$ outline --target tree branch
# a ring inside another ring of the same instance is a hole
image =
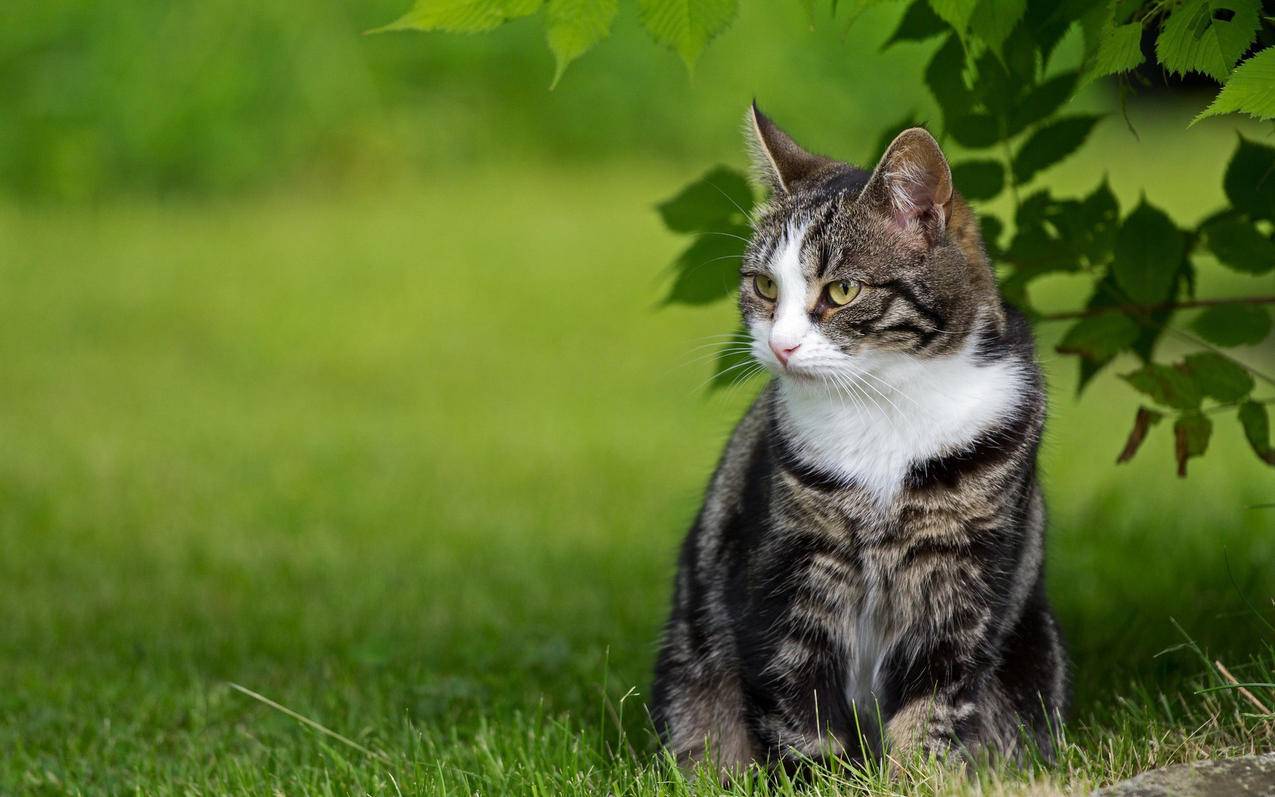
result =
[[[1039,314],[1036,318],[1040,321],[1057,321],[1084,318],[1116,312],[1123,313],[1144,313],[1167,309],[1185,309],[1224,305],[1247,304],[1275,304],[1275,294],[1261,296],[1190,300],[1178,302],[1168,302],[1146,305],[1128,304],[1089,308],[1081,310]]]

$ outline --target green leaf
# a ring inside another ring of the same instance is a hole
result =
[[[1219,116],[1225,113],[1247,113],[1256,119],[1275,119],[1275,46],[1266,48],[1238,66],[1209,106],[1191,121],[1192,125],[1208,116]]]
[[[1070,99],[1076,87],[1078,75],[1077,71],[1069,71],[1049,79],[1030,90],[1014,107],[1010,114],[1007,135],[1013,136],[1030,126],[1054,114]]]
[[[1220,262],[1238,271],[1256,275],[1263,274],[1275,269],[1275,243],[1260,233],[1252,223],[1233,218],[1225,218],[1209,224],[1203,230],[1209,248]]]
[[[1097,36],[1096,48],[1086,64],[1083,83],[1087,84],[1098,78],[1134,70],[1143,63],[1144,57],[1141,47],[1141,39],[1143,30],[1141,22],[1132,22],[1127,24],[1118,25],[1109,23],[1102,28]]]
[[[1275,465],[1275,448],[1271,444],[1268,412],[1265,405],[1252,401],[1247,401],[1238,408],[1237,416],[1244,430],[1245,436],[1257,456],[1269,465]]]
[[[1260,0],[1188,0],[1171,12],[1163,25],[1156,44],[1157,58],[1162,66],[1179,75],[1194,71],[1205,74],[1221,82],[1226,81],[1234,65],[1252,42],[1259,28]]]
[[[1144,197],[1139,205],[1123,222],[1116,237],[1114,252],[1115,259],[1113,270],[1117,286],[1136,303],[1151,304],[1170,299],[1182,259],[1185,242],[1182,233],[1164,212],[1147,203]]]
[[[1184,357],[1184,365],[1204,395],[1226,403],[1238,401],[1249,395],[1255,385],[1253,378],[1244,368],[1232,360],[1214,352],[1200,352]]]
[[[1040,52],[1042,63],[1042,68],[1047,67],[1052,54],[1057,44],[1077,20],[1082,20],[1095,9],[1099,12],[1105,11],[1106,0],[1029,0],[1024,22],[1025,29]]]
[[[618,0],[548,0],[546,8],[546,34],[549,46],[555,57],[556,65],[552,86],[556,86],[569,64],[609,35],[612,23],[618,11]]]
[[[1111,254],[1119,227],[1119,205],[1105,176],[1103,182],[1081,201],[1072,212],[1058,214],[1054,222],[1062,241],[1067,242],[1092,265],[1098,265],[1107,261]]]
[[[927,0],[914,0],[908,7],[895,30],[883,45],[883,50],[899,42],[912,41],[922,41],[948,31],[948,25],[934,13]]]
[[[1137,324],[1130,318],[1118,312],[1109,312],[1080,319],[1067,332],[1057,346],[1057,351],[1066,354],[1074,354],[1090,359],[1100,361],[1107,360],[1132,344],[1138,336],[1139,329]]]
[[[1004,226],[1000,219],[990,214],[982,214],[979,218],[982,239],[989,256],[993,261],[1002,258],[1002,253],[999,242]]]
[[[960,40],[956,35],[950,35],[936,51],[925,70],[925,82],[943,113],[946,127],[951,118],[968,113],[975,100],[972,92],[966,85],[963,78],[965,67],[965,52]]]
[[[964,36],[979,0],[930,0],[930,4],[937,16],[949,24],[960,36]]]
[[[759,367],[751,368],[755,363],[750,352],[740,342],[750,340],[750,333],[741,327],[732,338],[720,348],[714,366],[714,375],[710,383],[710,389],[716,390],[728,387],[749,380],[764,370]]]
[[[971,160],[958,164],[954,164],[951,168],[953,183],[965,198],[971,200],[990,200],[999,194],[1004,186],[1004,169],[1000,161],[988,160]]]
[[[682,189],[677,195],[657,205],[657,209],[666,226],[676,232],[694,232],[715,231],[727,226],[743,224],[753,203],[752,191],[746,178],[737,171],[720,165],[713,168],[700,178]]]
[[[1160,404],[1178,409],[1188,410],[1198,408],[1202,400],[1201,392],[1195,382],[1183,371],[1173,367],[1155,363],[1151,363],[1138,370],[1120,377],[1136,389]]]
[[[1207,341],[1218,346],[1228,347],[1257,344],[1267,337],[1271,329],[1271,318],[1266,309],[1258,305],[1236,304],[1234,305],[1219,305],[1210,307],[1200,314],[1192,323],[1193,330]]]
[[[978,0],[969,20],[971,32],[980,38],[995,52],[1000,54],[1004,43],[1017,23],[1021,20],[1026,10],[1027,4],[1026,0]]]
[[[712,303],[729,295],[738,289],[740,263],[746,244],[734,236],[746,237],[747,230],[738,228],[723,233],[707,232],[699,236],[672,264],[677,276],[663,304],[677,304],[700,305]]]
[[[1134,424],[1127,439],[1124,447],[1117,459],[1117,464],[1128,462],[1135,456],[1151,426],[1158,424],[1163,419],[1163,414],[1145,407],[1139,407],[1136,415]]]
[[[1001,129],[995,117],[983,112],[978,112],[945,118],[946,130],[958,144],[971,148],[987,148],[1001,140]]]
[[[695,63],[709,41],[729,27],[737,13],[738,0],[638,0],[639,16],[643,25],[657,42],[673,49],[682,59],[688,70],[693,70]]]
[[[512,19],[530,15],[539,10],[543,0],[416,0],[412,9],[392,23],[370,31],[375,33],[402,30],[440,31],[458,33],[473,33],[489,31]]]
[[[1036,130],[1022,145],[1013,159],[1013,171],[1016,183],[1023,184],[1029,182],[1037,173],[1061,161],[1076,151],[1085,141],[1095,125],[1103,117],[1096,115],[1078,115],[1062,118]]]
[[[1275,119],[1275,47],[1267,47],[1238,66],[1213,102],[1193,120],[1192,124],[1204,118],[1235,112],[1246,114],[1261,120]]]
[[[1175,456],[1178,466],[1178,474],[1181,478],[1186,476],[1187,459],[1201,456],[1205,453],[1211,436],[1212,422],[1196,409],[1181,414],[1174,425],[1175,441]]]
[[[1275,148],[1240,137],[1239,143],[1227,167],[1224,178],[1224,186],[1227,197],[1235,208],[1255,219],[1275,220]]]

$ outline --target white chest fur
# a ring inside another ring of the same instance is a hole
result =
[[[806,380],[780,379],[780,416],[795,454],[809,465],[864,487],[884,506],[893,501],[912,465],[964,448],[1012,412],[1024,390],[1024,373],[1015,361],[978,362],[971,345],[959,353],[941,358],[920,359],[906,354],[868,353],[856,359],[856,370],[861,372],[853,389],[831,390],[824,385]]]

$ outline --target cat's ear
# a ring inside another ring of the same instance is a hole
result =
[[[931,245],[937,244],[942,238],[951,215],[954,194],[950,167],[938,143],[929,132],[921,128],[911,128],[899,134],[887,149],[860,198],[873,203],[904,232],[919,233]]]
[[[793,186],[831,162],[826,158],[805,151],[788,135],[763,114],[754,102],[750,106],[745,117],[744,132],[755,175],[759,181],[773,193],[785,193],[791,191]]]

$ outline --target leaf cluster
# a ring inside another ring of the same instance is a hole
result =
[[[884,46],[935,41],[924,75],[937,112],[928,126],[969,154],[951,166],[955,185],[967,200],[980,203],[1010,193],[1015,211],[1006,217],[984,212],[979,220],[1006,297],[1037,322],[1072,320],[1056,348],[1079,362],[1081,389],[1119,357],[1133,357],[1140,365],[1122,378],[1157,406],[1140,408],[1119,462],[1131,458],[1160,419],[1171,412],[1178,473],[1185,474],[1187,460],[1206,452],[1215,413],[1234,410],[1257,456],[1274,465],[1266,401],[1253,395],[1259,381],[1272,388],[1275,382],[1225,351],[1264,342],[1271,332],[1270,295],[1201,300],[1194,293],[1199,268],[1218,266],[1258,277],[1275,269],[1275,147],[1240,137],[1222,180],[1229,204],[1195,227],[1185,228],[1144,195],[1134,207],[1123,209],[1104,178],[1083,197],[1056,197],[1040,177],[1084,147],[1101,116],[1067,109],[1078,90],[1094,80],[1115,77],[1128,86],[1150,57],[1169,75],[1200,74],[1221,83],[1221,91],[1197,119],[1237,111],[1266,121],[1275,117],[1275,22],[1262,12],[1261,0],[911,0]],[[749,216],[756,198],[741,172],[719,165],[657,207],[667,228],[690,239],[672,265],[666,304],[704,305],[733,294],[738,265],[749,235]],[[417,0],[409,12],[380,30],[416,29],[472,33],[490,30],[510,20],[540,14],[557,63],[555,84],[567,66],[609,35],[620,0]],[[633,0],[644,28],[692,67],[709,41],[731,25],[739,0]],[[1094,286],[1083,308],[1045,313],[1031,302],[1032,282],[1057,272],[1084,275]],[[869,8],[896,0],[801,0],[813,24],[823,9],[850,22]],[[1053,62],[1057,44],[1073,28],[1082,34],[1085,54],[1079,68],[1058,68]],[[1195,343],[1201,350],[1171,364],[1157,359],[1158,343],[1169,333]],[[715,385],[743,364],[737,339],[721,348]],[[883,130],[880,148],[915,118]],[[1183,312],[1194,313],[1187,330],[1175,326]]]
[[[556,86],[569,65],[610,35],[612,25],[619,11],[619,0],[416,0],[412,8],[396,20],[371,32],[383,32],[407,30],[470,33],[486,32],[515,19],[540,14],[543,19],[547,44],[554,56],[556,65],[552,85]],[[645,29],[656,42],[676,52],[690,71],[710,41],[729,27],[737,14],[738,0],[636,0],[638,15]]]
[[[1038,322],[1071,321],[1056,350],[1078,361],[1080,389],[1121,356],[1133,356],[1140,366],[1121,378],[1157,405],[1140,408],[1119,462],[1128,461],[1161,418],[1171,413],[1177,471],[1185,476],[1187,460],[1206,452],[1215,414],[1234,411],[1258,457],[1273,462],[1265,402],[1254,397],[1256,373],[1224,350],[1265,341],[1272,329],[1267,296],[1205,301],[1195,297],[1196,273],[1202,267],[1224,267],[1253,276],[1275,271],[1275,148],[1240,137],[1222,180],[1229,205],[1192,228],[1185,228],[1144,195],[1133,208],[1122,208],[1105,177],[1082,197],[1057,197],[1048,187],[1036,187],[1040,176],[1082,148],[1102,117],[1067,110],[1077,90],[1095,76],[1095,58],[1115,58],[1109,27],[1137,25],[1139,42],[1149,15],[1093,0],[1029,0],[994,3],[989,0],[912,0],[885,45],[938,40],[924,74],[938,113],[931,127],[972,155],[952,164],[953,181],[967,201],[988,201],[1010,191],[1014,201],[1012,217],[984,213],[980,219],[989,256],[997,263],[1005,297]],[[735,266],[747,239],[745,207],[751,198],[742,175],[720,165],[659,207],[668,228],[693,237],[675,263],[667,303],[702,304],[730,296],[737,285]],[[1083,274],[1094,286],[1083,307],[1060,313],[1045,313],[1030,300],[1033,281],[1057,273]],[[1052,69],[1052,53],[1063,34],[1075,24],[1092,44],[1080,69]],[[1220,60],[1196,41],[1194,54],[1179,54],[1181,32],[1174,26],[1163,48],[1174,64],[1219,71]],[[1175,334],[1203,348],[1176,363],[1159,362],[1156,353],[1165,334]],[[738,346],[726,345],[718,359],[718,375],[738,366]],[[1181,10],[1159,4],[1157,13],[1171,21]],[[872,2],[861,0],[845,12],[853,18]],[[1193,313],[1186,330],[1175,328],[1183,313]],[[894,124],[881,135],[884,143],[899,130]]]

